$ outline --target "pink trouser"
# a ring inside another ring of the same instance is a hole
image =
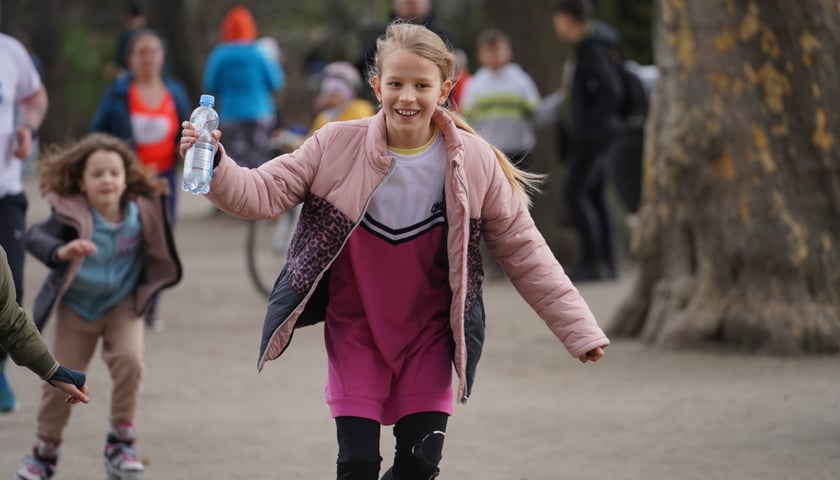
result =
[[[97,321],[86,321],[63,303],[58,306],[57,313],[51,320],[47,328],[52,336],[52,350],[57,360],[61,365],[71,369],[86,371],[95,352],[99,337],[103,339],[102,356],[109,369],[113,383],[111,397],[111,422],[115,424],[133,423],[139,399],[143,366],[144,322],[136,314],[134,294],[129,295]],[[45,383],[37,420],[37,435],[45,440],[60,441],[71,412],[71,406],[65,403],[66,395],[59,390]]]

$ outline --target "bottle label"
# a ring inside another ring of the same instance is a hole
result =
[[[192,155],[190,168],[193,172],[199,170],[205,173],[212,171],[213,161],[213,157],[215,149],[212,144],[202,143],[195,143],[192,149]]]

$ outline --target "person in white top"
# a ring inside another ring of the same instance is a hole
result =
[[[20,304],[23,290],[23,278],[25,216],[27,204],[21,181],[23,159],[29,158],[40,127],[47,110],[48,97],[31,57],[22,44],[11,36],[0,34],[0,87],[0,244],[7,252],[9,265],[12,271],[17,295],[16,299]],[[16,399],[5,378],[4,369],[7,353],[0,349],[0,413],[13,410],[16,406]]]

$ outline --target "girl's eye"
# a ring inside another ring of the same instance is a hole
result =
[[[400,83],[398,82],[390,82],[388,85],[392,87],[399,87],[400,85]]]

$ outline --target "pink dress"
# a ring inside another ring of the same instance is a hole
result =
[[[328,374],[326,397],[333,417],[352,416],[368,418],[388,426],[408,414],[426,411],[452,413],[453,398],[452,377],[452,335],[449,325],[450,294],[445,243],[445,218],[443,208],[443,179],[446,154],[442,136],[436,135],[428,145],[411,152],[392,152],[398,162],[391,175],[374,195],[362,223],[351,235],[331,269],[329,300],[325,325],[325,341],[328,357]]]

